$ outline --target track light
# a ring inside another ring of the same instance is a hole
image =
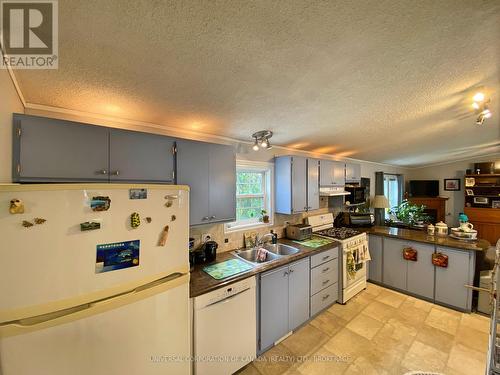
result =
[[[254,144],[252,148],[253,150],[257,151],[260,149],[266,149],[268,150],[272,148],[269,139],[273,136],[273,132],[268,130],[262,130],[264,131],[259,131],[253,134],[252,136],[255,140]]]

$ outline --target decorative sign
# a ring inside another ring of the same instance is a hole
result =
[[[129,199],[147,199],[147,189],[129,189]]]
[[[138,266],[139,264],[139,258],[140,240],[129,241],[97,245],[96,250],[96,261],[95,272],[100,273]]]

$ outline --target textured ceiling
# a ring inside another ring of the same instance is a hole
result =
[[[398,165],[414,166],[500,151],[499,95],[500,37],[500,0],[380,1],[198,1],[106,0],[98,1],[60,0],[59,5],[59,69],[54,71],[16,71],[15,75],[27,102],[109,115],[247,140],[254,131],[268,128],[275,132],[273,143],[306,150]],[[475,125],[475,118],[470,106],[473,92],[483,86],[492,98],[493,117],[481,127]]]

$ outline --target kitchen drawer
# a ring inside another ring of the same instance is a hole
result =
[[[311,296],[334,283],[338,282],[338,261],[339,260],[335,259],[312,269],[311,272]]]
[[[311,268],[313,268],[328,261],[330,261],[336,258],[338,258],[338,253],[339,249],[340,248],[336,247],[335,248],[325,251],[322,252],[318,254],[311,256]]]
[[[317,314],[327,307],[332,304],[338,300],[338,283],[335,283],[316,294],[311,297],[311,317]]]

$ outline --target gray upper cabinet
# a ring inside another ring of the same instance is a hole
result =
[[[315,159],[308,158],[307,161],[307,210],[314,210],[319,209],[319,161]]]
[[[174,161],[175,139],[165,136],[121,130],[110,130],[109,149],[110,171],[109,170],[110,181],[123,182],[131,181],[138,182],[174,183],[175,179],[174,170],[175,165]]]
[[[292,156],[283,156],[275,158],[275,204],[277,213],[290,214],[302,212],[319,208],[319,173],[318,160]]]
[[[291,157],[291,183],[290,187],[292,192],[292,207],[289,213],[293,213],[307,211],[307,159],[299,157]],[[277,190],[276,193],[280,195],[280,191]]]
[[[190,225],[197,225],[207,223],[209,219],[209,188],[208,184],[209,178],[209,151],[210,147],[209,143],[180,140],[177,143],[177,183],[183,185],[188,185],[190,188]]]
[[[12,176],[14,182],[39,182],[108,181],[108,129],[104,127],[92,126],[73,122],[26,115],[14,114],[13,123],[13,172]]]
[[[309,257],[300,261],[293,263],[289,268],[289,329],[293,330],[309,319],[309,287],[310,279],[309,274],[310,272]]]
[[[436,272],[435,279],[435,301],[457,307],[463,310],[470,311],[472,304],[472,293],[471,289],[465,287],[465,285],[473,285],[474,272],[475,268],[475,258],[472,252],[452,249],[438,246],[435,252],[448,256],[448,267],[435,267]]]
[[[403,257],[402,252],[407,243],[405,241],[393,239],[385,238],[383,240],[384,249],[383,262],[383,283],[398,289],[406,290],[407,262]]]
[[[278,340],[289,332],[288,309],[288,265],[280,268],[261,274],[260,281],[260,341],[259,350],[264,350],[271,346]]]
[[[345,164],[342,162],[327,160],[320,160],[320,186],[345,186]]]
[[[417,251],[417,261],[407,261],[407,291],[411,293],[431,299],[434,299],[434,266],[432,263],[432,255],[434,252],[434,245],[430,245],[414,242],[407,244]]]
[[[177,145],[177,183],[190,186],[190,225],[206,224],[212,222],[234,221],[236,217],[236,166],[234,149],[229,146],[184,140],[178,140]]]
[[[361,178],[361,165],[359,164],[346,163],[345,168],[345,181],[348,182],[359,182]]]
[[[379,236],[369,235],[369,249],[371,257],[371,261],[366,264],[370,263],[369,264],[369,271],[368,278],[373,281],[382,283],[382,275],[383,253],[383,245],[382,243],[383,239]]]
[[[232,221],[236,220],[236,161],[234,148],[230,146],[214,144],[210,144],[209,151],[209,216],[211,221],[221,222],[222,221]]]

